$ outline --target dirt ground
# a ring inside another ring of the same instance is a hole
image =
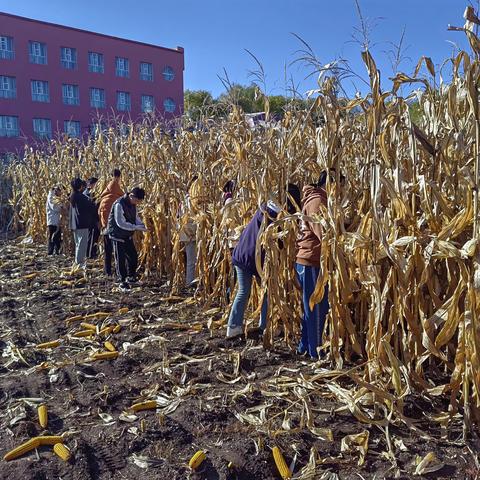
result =
[[[78,275],[67,275],[72,260],[64,256],[47,257],[43,247],[16,241],[0,244],[0,442],[2,455],[36,434],[65,434],[65,443],[73,452],[69,464],[52,454],[52,447],[42,447],[10,462],[0,460],[0,479],[64,479],[207,479],[270,480],[281,478],[274,465],[271,448],[279,445],[289,465],[294,460],[294,478],[315,479],[373,479],[396,478],[477,479],[476,449],[462,444],[461,419],[445,433],[423,421],[426,412],[434,416],[446,406],[412,394],[406,402],[405,412],[431,439],[422,438],[403,425],[389,425],[395,460],[389,459],[386,437],[379,427],[361,423],[327,389],[333,380],[348,389],[348,380],[330,370],[329,362],[312,363],[296,356],[278,340],[273,351],[266,351],[256,339],[228,343],[223,339],[224,329],[208,330],[208,322],[222,317],[218,308],[202,311],[187,292],[180,298],[169,298],[169,287],[158,280],[147,280],[127,294],[117,292],[114,284],[103,277],[99,262],[90,265],[86,280]],[[368,450],[362,466],[359,450],[340,451],[344,436],[368,432]],[[99,326],[92,337],[74,337],[82,320],[65,320],[100,312],[110,314],[83,320]],[[434,451],[438,470],[414,477],[417,462]],[[117,359],[91,361],[92,352],[105,350],[103,343],[108,339],[120,352]],[[206,451],[207,459],[196,473],[189,470],[187,461],[199,448]],[[160,408],[132,414],[128,407],[137,402],[156,399]],[[49,419],[45,432],[39,425],[35,408],[42,402],[47,403]],[[38,349],[36,344],[61,339],[58,348]],[[121,331],[107,335],[98,332],[108,325],[121,325]]]

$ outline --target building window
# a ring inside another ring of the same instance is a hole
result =
[[[168,98],[164,100],[164,108],[166,112],[172,113],[175,111],[176,105],[173,99],[169,98]]]
[[[80,137],[81,127],[80,123],[79,121],[75,121],[69,120],[71,121],[64,121],[64,132],[68,135],[74,137]]]
[[[80,104],[79,97],[79,87],[76,85],[67,84],[63,84],[62,87],[62,91],[63,103],[67,105],[78,105]]]
[[[52,135],[51,120],[42,118],[33,118],[33,127],[35,135],[40,139],[51,139]]]
[[[96,88],[90,88],[90,106],[94,108],[105,108],[106,104],[105,99],[105,91],[104,89]]]
[[[107,131],[107,125],[103,122],[99,122],[101,123],[92,123],[90,126],[90,134],[95,137]]]
[[[33,80],[31,82],[31,87],[32,101],[37,102],[44,102],[48,103],[50,101],[49,94],[49,85],[47,81]]]
[[[15,77],[5,76],[0,76],[0,98],[12,99],[16,97],[16,81]]]
[[[18,117],[14,116],[0,116],[0,137],[18,137],[19,135]]]
[[[77,68],[77,51],[75,48],[65,47],[61,47],[61,65],[63,68],[73,70]]]
[[[13,42],[13,38],[8,36],[2,36],[4,35],[0,36],[0,59],[14,59],[15,55],[14,54]]]
[[[148,113],[153,112],[155,107],[154,102],[154,97],[149,95],[142,95],[141,98],[141,104],[142,112],[144,113]]]
[[[47,47],[45,43],[34,41],[29,41],[29,57],[30,63],[39,64],[47,64]]]
[[[145,62],[141,62],[140,65],[140,77],[142,80],[149,81],[153,81],[153,65],[150,63]]]
[[[117,91],[117,110],[122,111],[130,111],[131,107],[130,93],[126,92],[119,91],[118,93]]]
[[[104,73],[104,58],[103,54],[94,52],[89,52],[88,56],[89,62],[89,70],[90,72],[99,73]]]
[[[128,78],[129,76],[129,60],[126,58],[120,57],[116,57],[116,76],[120,77],[124,77]]]
[[[169,66],[165,66],[165,67],[162,73],[165,80],[169,81],[173,81],[175,77],[175,74],[173,68]]]

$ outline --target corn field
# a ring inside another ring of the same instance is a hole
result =
[[[359,421],[384,427],[397,422],[420,432],[404,412],[404,400],[413,392],[443,401],[444,414],[429,418],[443,428],[462,414],[466,433],[480,418],[480,293],[479,218],[480,116],[479,109],[480,41],[471,30],[466,32],[473,52],[461,52],[442,66],[451,70],[451,81],[444,84],[429,57],[421,58],[414,75],[396,74],[391,91],[380,90],[380,74],[369,51],[362,54],[370,81],[370,93],[347,102],[338,98],[335,77],[325,77],[310,110],[287,112],[280,123],[261,128],[249,128],[240,109],[233,107],[227,118],[220,120],[204,119],[202,129],[181,128],[174,137],[165,134],[160,124],[130,125],[129,135],[119,135],[114,127],[84,144],[72,139],[54,141],[43,151],[28,150],[23,159],[10,165],[13,190],[10,203],[15,213],[15,225],[39,243],[46,240],[45,206],[47,192],[56,183],[67,187],[73,176],[98,177],[106,184],[113,166],[123,170],[123,187],[142,186],[147,196],[140,213],[149,231],[137,238],[143,274],[171,281],[172,294],[180,292],[184,270],[179,230],[188,219],[176,215],[185,197],[190,177],[199,175],[192,192],[192,217],[197,225],[199,288],[195,299],[202,308],[225,307],[223,319],[209,322],[211,330],[225,326],[228,310],[224,292],[232,282],[227,230],[242,230],[260,203],[270,199],[283,203],[288,181],[303,186],[315,180],[322,169],[332,168],[346,177],[346,184],[327,183],[328,205],[316,219],[324,229],[321,273],[311,303],[318,302],[328,281],[330,309],[323,348],[337,370],[356,357],[363,363],[348,374],[356,384],[350,391],[331,385],[331,391]],[[300,296],[294,286],[295,243],[301,212],[291,216],[284,215],[262,231],[259,242],[266,252],[260,282],[251,298],[252,320],[259,314],[262,297],[268,294],[269,322],[263,345],[270,349],[282,340],[293,348],[299,335],[301,312]],[[405,85],[418,85],[417,98],[423,118],[418,126],[412,123],[408,102],[397,93]],[[237,183],[232,205],[222,208],[222,186],[231,179]]]

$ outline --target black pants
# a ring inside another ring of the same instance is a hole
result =
[[[61,233],[61,229],[59,226],[49,225],[48,228],[49,232],[48,241],[48,255],[59,254],[61,245],[62,238]]]
[[[104,245],[104,273],[109,276],[113,275],[112,274],[112,266],[113,248],[112,241],[109,237],[108,235],[104,235],[103,239]]]
[[[116,264],[116,270],[118,278],[121,282],[126,281],[126,278],[130,276],[135,276],[138,264],[138,257],[133,240],[132,238],[122,241],[112,240],[113,248]]]
[[[87,251],[87,257],[91,259],[97,258],[98,254],[98,242],[100,234],[100,231],[97,225],[95,227],[89,230],[88,242]]]

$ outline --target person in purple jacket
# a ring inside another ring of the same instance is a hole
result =
[[[259,275],[256,266],[255,254],[257,239],[266,214],[267,225],[276,219],[281,209],[273,201],[269,201],[265,204],[262,204],[242,233],[232,255],[232,261],[237,275],[238,287],[237,293],[232,306],[228,321],[226,337],[231,338],[237,337],[243,335],[243,330],[244,316],[250,295],[252,283],[254,277],[259,281]],[[299,187],[293,184],[288,184],[288,191],[289,196],[287,203],[287,210],[289,214],[293,214],[300,205],[300,192]],[[265,295],[263,300],[260,319],[259,330],[263,333],[266,327],[267,313],[268,306],[267,301],[267,296]],[[263,263],[264,252],[262,252],[262,261]],[[290,196],[296,204],[292,203]]]

